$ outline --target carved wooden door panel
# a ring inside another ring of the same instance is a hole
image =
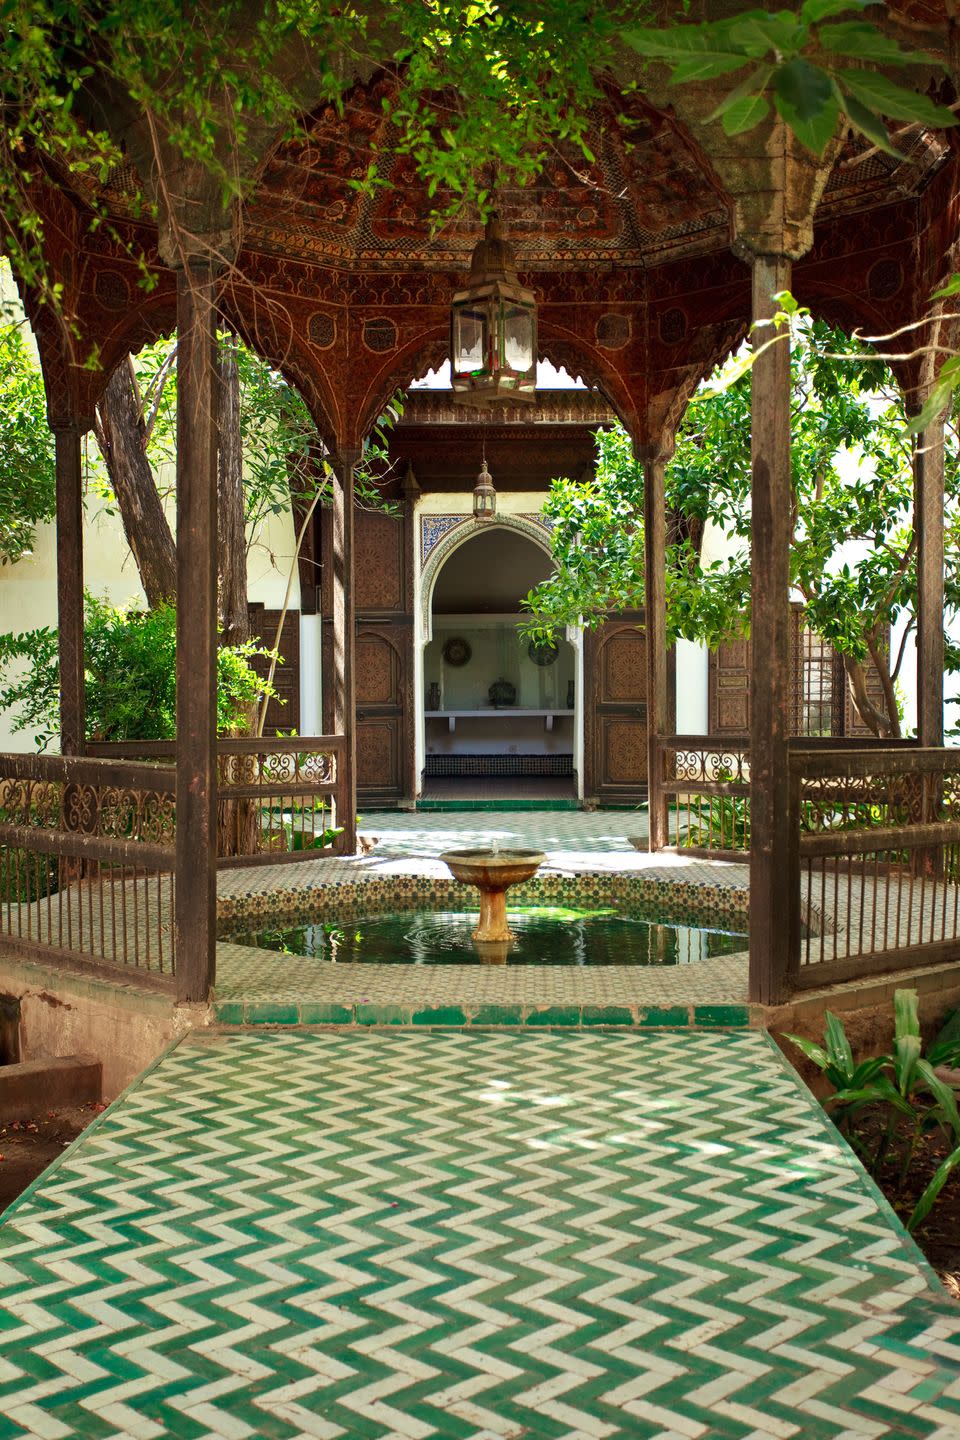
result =
[[[588,634],[585,658],[586,708],[585,758],[587,763],[586,794],[602,803],[637,803],[646,794],[647,766],[646,640],[640,616],[606,621],[598,630]]]
[[[413,768],[412,641],[412,593],[408,552],[409,528],[405,517],[357,509],[355,516],[355,545],[354,564],[357,623],[355,659],[357,788],[360,807],[394,806],[411,797]],[[326,512],[322,524],[324,642],[323,681],[325,727],[333,729],[332,609],[332,527]]]
[[[375,627],[361,622],[357,631],[356,675],[357,732],[356,739],[358,800],[365,805],[393,803],[405,797],[404,764],[406,731],[405,682],[408,666],[405,662],[410,627],[384,624]]]
[[[750,733],[750,643],[746,637],[741,636],[721,644],[709,657],[709,698],[710,734],[717,736],[744,736]]]

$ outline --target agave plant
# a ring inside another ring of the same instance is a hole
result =
[[[908,1219],[907,1228],[913,1231],[925,1220],[951,1173],[960,1163],[960,1114],[953,1089],[936,1074],[935,1067],[960,1062],[960,1025],[949,1024],[923,1056],[916,990],[897,990],[894,997],[895,1032],[892,1052],[856,1063],[842,1021],[828,1011],[823,1046],[797,1035],[784,1036],[818,1067],[835,1090],[826,1103],[839,1129],[853,1142],[870,1172],[879,1172],[899,1131],[908,1130],[901,1157],[899,1186],[905,1183],[919,1138],[941,1127],[954,1142],[954,1148],[941,1164]],[[872,1153],[868,1152],[852,1127],[855,1117],[868,1106],[882,1106],[888,1111],[887,1122]]]

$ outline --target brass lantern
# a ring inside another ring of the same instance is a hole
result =
[[[503,237],[498,216],[492,214],[485,225],[485,233],[473,252],[468,286],[453,295],[451,321],[451,380],[455,400],[481,408],[494,403],[535,402],[537,343],[536,301],[533,293],[520,284],[513,249]]]
[[[482,521],[493,519],[496,513],[496,492],[484,458],[481,471],[477,479],[473,494],[473,512],[475,520]]]

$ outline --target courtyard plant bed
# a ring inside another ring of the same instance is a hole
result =
[[[960,1011],[953,1013],[924,1053],[916,991],[904,989],[894,993],[894,1043],[891,1052],[856,1061],[842,1022],[828,1011],[823,1045],[793,1034],[784,1037],[814,1064],[834,1089],[824,1102],[827,1111],[936,1270],[948,1292],[960,1301],[960,1111],[956,1086],[960,1053]]]
[[[0,1127],[0,1213],[4,1210],[41,1174],[106,1106],[100,1102],[89,1102],[84,1104],[46,1111],[30,1119],[12,1121]]]
[[[905,1225],[927,1187],[954,1146],[939,1129],[919,1141],[914,1150],[906,1175],[901,1182],[901,1162],[897,1152],[909,1145],[909,1126],[905,1123],[896,1138],[896,1147],[873,1173],[875,1180]],[[914,1238],[937,1273],[948,1292],[960,1303],[960,1167],[957,1172],[945,1185],[927,1218],[914,1232]],[[857,1125],[857,1144],[875,1152],[884,1137],[885,1121],[879,1114],[864,1115]]]

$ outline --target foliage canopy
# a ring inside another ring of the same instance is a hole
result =
[[[916,624],[916,538],[914,534],[912,452],[902,398],[887,368],[842,334],[815,320],[800,328],[792,356],[792,461],[795,496],[790,579],[804,604],[807,625],[841,653],[861,717],[879,733],[900,733],[895,689],[909,633]],[[702,641],[713,647],[750,627],[750,383],[746,375],[728,388],[706,389],[691,401],[666,476],[667,507],[674,519],[666,560],[668,638]],[[608,611],[644,607],[643,469],[622,426],[597,433],[597,467],[592,481],[554,480],[545,512],[552,518],[555,573],[527,596],[531,634],[544,638],[581,617],[595,625]],[[960,438],[953,420],[947,427],[945,581],[947,614],[960,614]],[[885,715],[864,714],[863,668],[874,662],[885,690]],[[702,554],[698,540],[707,524],[726,538],[724,559]],[[896,654],[886,655],[885,634],[904,615],[907,622]],[[946,636],[947,670],[960,671],[960,647]]]

